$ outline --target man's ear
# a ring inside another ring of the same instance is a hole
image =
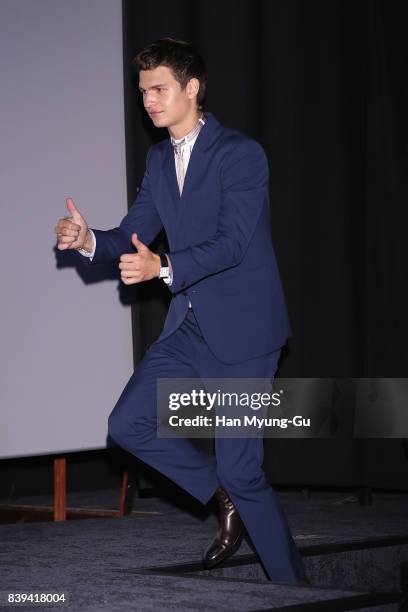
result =
[[[200,85],[200,80],[194,77],[189,80],[186,87],[188,97],[191,99],[196,96],[197,96],[199,91]]]

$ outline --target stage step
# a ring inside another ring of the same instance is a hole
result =
[[[290,585],[262,580],[258,581],[228,578],[219,578],[170,573],[162,569],[137,570],[133,572],[135,588],[143,583],[143,592],[152,591],[150,605],[159,609],[173,609],[172,605],[177,601],[177,609],[186,612],[200,610],[235,611],[258,612],[262,611],[303,612],[321,611],[332,612],[350,610],[367,610],[381,612],[397,612],[403,610],[402,595],[397,593],[373,593],[349,590]],[[163,595],[167,592],[166,603],[168,607],[164,607]]]
[[[362,592],[373,597],[373,601],[381,605],[381,595],[400,593],[403,600],[408,594],[408,536],[387,537],[303,546],[301,550],[310,584],[313,589],[349,590]],[[238,554],[212,570],[205,570],[200,563],[186,563],[168,566],[158,566],[148,569],[152,572],[159,572],[169,575],[182,575],[211,578],[218,580],[228,579],[243,581],[252,581],[271,584],[267,579],[263,570],[255,555],[249,554]]]

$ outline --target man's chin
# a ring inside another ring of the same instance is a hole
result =
[[[167,127],[166,120],[164,114],[160,114],[156,116],[151,116],[151,119],[155,126],[160,127]]]

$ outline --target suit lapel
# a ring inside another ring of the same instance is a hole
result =
[[[163,164],[162,168],[164,173],[172,200],[173,200],[175,204],[180,197],[175,167],[174,152],[170,140],[166,144],[163,160]]]
[[[199,135],[192,150],[187,169],[184,181],[183,190],[181,196],[179,194],[178,209],[178,223],[180,223],[183,216],[187,209],[192,207],[192,203],[189,199],[189,194],[196,184],[203,167],[203,153],[197,146]],[[176,182],[177,184],[177,177]]]
[[[190,206],[192,202],[188,202],[188,196],[196,181],[200,174],[200,170],[204,165],[203,163],[206,149],[212,144],[218,130],[219,123],[211,113],[206,113],[206,123],[202,128],[193,147],[185,176],[182,194],[180,194],[177,180],[173,147],[169,138],[164,152],[162,169],[166,179],[170,195],[171,204],[177,221],[178,228],[180,228],[180,222],[185,212],[186,206]]]

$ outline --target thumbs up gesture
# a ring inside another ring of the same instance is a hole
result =
[[[87,222],[77,209],[72,199],[68,198],[66,201],[67,208],[69,216],[59,220],[55,229],[55,233],[57,234],[58,244],[57,246],[59,250],[71,249],[84,247],[86,240],[89,235]]]
[[[136,233],[133,233],[131,239],[133,245],[137,248],[137,253],[127,254],[123,254],[120,258],[119,267],[121,271],[121,279],[125,285],[130,285],[145,281],[159,276],[160,268],[160,256],[154,253],[144,244],[139,240]]]

